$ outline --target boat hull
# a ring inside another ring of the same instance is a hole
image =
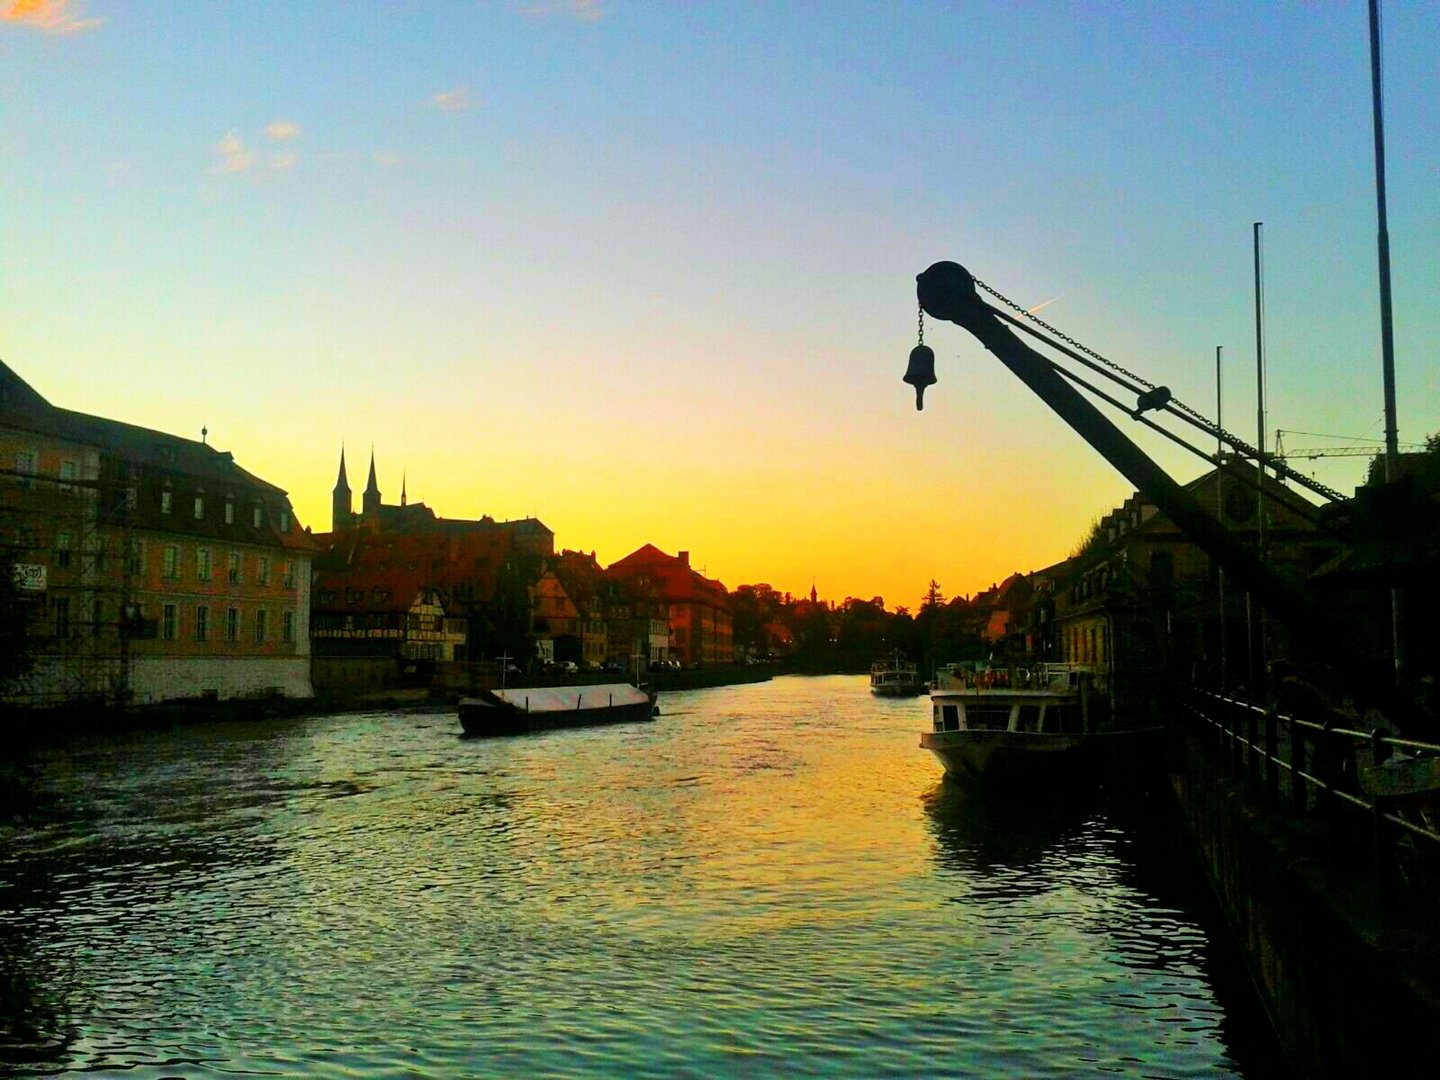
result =
[[[922,732],[919,745],[936,756],[950,776],[964,783],[1003,787],[1022,786],[1024,794],[1034,794],[1037,782],[1049,784],[1078,778],[1088,772],[1085,762],[1090,739],[1084,732],[1053,733],[977,730]]]
[[[577,688],[575,708],[527,708],[523,691],[512,691],[515,701],[506,700],[493,693],[485,693],[478,697],[463,699],[459,704],[458,711],[463,734],[476,737],[511,735],[565,728],[648,721],[656,715],[656,696],[652,693],[630,691],[634,699],[611,704],[614,695],[606,695],[603,687]]]
[[[926,692],[924,685],[919,683],[885,683],[871,686],[871,693],[877,696],[886,697],[909,697],[918,696]]]

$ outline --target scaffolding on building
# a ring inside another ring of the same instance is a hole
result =
[[[25,627],[24,643],[30,663],[3,690],[4,701],[40,707],[125,704],[129,697],[129,643],[146,630],[132,599],[137,568],[129,512],[135,500],[133,469],[87,447],[55,475],[13,468],[0,471],[0,552],[12,567]]]

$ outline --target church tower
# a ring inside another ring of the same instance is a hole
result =
[[[337,483],[332,491],[332,531],[338,532],[353,525],[352,493],[348,484],[343,444],[342,445]]]
[[[372,449],[367,486],[362,496],[362,514],[368,520],[372,520],[377,525],[381,506],[381,493],[378,487],[374,458],[373,447]]]

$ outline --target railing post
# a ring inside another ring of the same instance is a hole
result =
[[[1251,706],[1239,706],[1230,709],[1230,772],[1240,772],[1241,765],[1240,758],[1240,741],[1243,737],[1244,727],[1246,727],[1246,711]]]
[[[1377,792],[1372,798],[1372,840],[1374,860],[1374,870],[1377,887],[1377,898],[1382,914],[1393,906],[1397,887],[1398,868],[1396,864],[1396,854],[1392,840],[1392,832],[1386,819],[1387,799]],[[1377,727],[1371,730],[1372,762],[1378,766],[1389,760],[1394,750],[1387,741],[1388,732],[1383,728]]]
[[[1295,810],[1303,814],[1307,809],[1308,799],[1304,780],[1299,774],[1305,767],[1305,739],[1304,730],[1297,716],[1292,715],[1289,721],[1290,733],[1291,798]]]
[[[1278,714],[1274,709],[1266,713],[1264,720],[1265,724],[1264,748],[1265,758],[1265,782],[1267,795],[1272,803],[1278,801],[1279,791],[1278,736]]]
[[[1257,755],[1257,746],[1259,741],[1258,730],[1258,712],[1253,708],[1246,711],[1246,736],[1245,761],[1247,781],[1253,784],[1257,784],[1259,779]]]
[[[1327,717],[1323,723],[1317,746],[1317,773],[1320,783],[1317,795],[1318,809],[1322,809],[1331,841],[1335,841],[1337,828],[1338,800],[1334,793],[1339,770],[1334,738],[1332,733],[1333,721]]]
[[[1385,800],[1377,795],[1374,799],[1371,812],[1373,857],[1378,901],[1382,914],[1393,905],[1396,889],[1396,875],[1395,856],[1390,839],[1390,830],[1385,819]]]

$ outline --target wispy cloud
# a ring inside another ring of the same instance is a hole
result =
[[[448,90],[437,93],[431,99],[432,105],[441,111],[451,113],[464,111],[470,108],[471,100],[468,88],[462,85],[458,85]]]
[[[387,168],[397,166],[400,161],[400,156],[395,151],[378,151],[373,155],[373,159],[377,165]]]
[[[271,160],[271,169],[278,171],[284,171],[293,167],[299,160],[299,154],[290,152],[274,155]]]
[[[283,142],[292,141],[301,137],[301,129],[297,123],[283,119],[276,119],[266,126],[263,130],[266,137],[273,142]]]
[[[254,164],[255,157],[254,152],[247,147],[236,132],[231,131],[213,147],[220,161],[211,169],[212,173],[238,173],[246,171]]]
[[[556,16],[569,17],[582,22],[595,22],[601,19],[605,13],[604,8],[604,0],[533,0],[522,7],[523,14],[533,17],[543,17]]]
[[[0,0],[0,21],[30,27],[54,34],[69,34],[89,30],[100,25],[102,20],[95,18],[85,18],[71,11],[71,0]]]

